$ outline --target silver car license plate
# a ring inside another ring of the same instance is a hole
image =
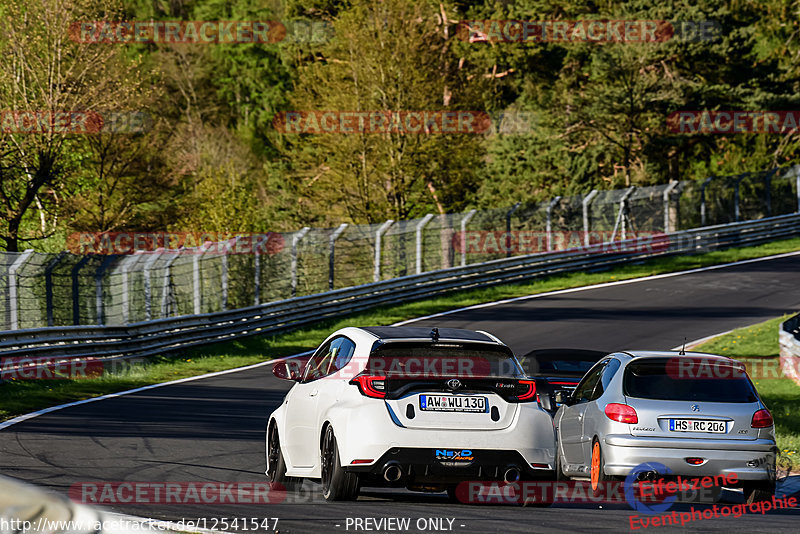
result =
[[[669,427],[670,431],[679,432],[694,432],[717,433],[723,434],[727,432],[727,424],[723,421],[688,419],[670,419]]]
[[[487,411],[487,397],[448,395],[420,395],[419,399],[420,403],[420,409],[424,411],[470,412],[483,413]]]

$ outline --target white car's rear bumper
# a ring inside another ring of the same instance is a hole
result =
[[[524,476],[539,472],[549,475],[554,466],[555,436],[552,418],[535,403],[519,403],[512,423],[507,428],[489,430],[417,429],[402,427],[383,402],[376,401],[359,406],[345,415],[347,420],[337,428],[335,418],[332,422],[337,439],[342,465],[355,471],[368,472],[381,469],[386,462],[394,461],[406,466],[411,465],[413,471],[419,474],[420,466],[428,465],[427,473],[444,471],[476,475],[479,467],[481,477],[494,478],[498,467],[520,464]],[[475,453],[472,461],[449,461],[443,458],[449,453],[441,451],[466,451]]]

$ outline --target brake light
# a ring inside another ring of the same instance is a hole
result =
[[[386,395],[386,376],[378,376],[360,375],[353,378],[350,382],[350,384],[358,385],[360,392],[367,397],[376,398],[384,398]]]
[[[623,423],[634,424],[638,423],[638,416],[634,408],[625,404],[611,403],[606,406],[604,411],[607,417],[612,420]]]
[[[536,393],[536,386],[535,381],[527,380],[518,380],[518,391],[523,391],[522,393],[517,395],[517,400],[522,401],[531,401],[535,399]]]
[[[766,409],[761,409],[754,413],[751,424],[751,428],[765,428],[773,426],[773,419],[770,412]]]

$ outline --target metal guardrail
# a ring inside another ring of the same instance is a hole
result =
[[[553,274],[584,270],[600,270],[616,265],[671,255],[702,252],[732,247],[754,245],[773,240],[800,235],[800,213],[752,221],[714,226],[666,234],[646,239],[631,239],[565,251],[518,256],[398,278],[235,310],[148,321],[122,326],[74,326],[41,328],[0,332],[0,357],[48,358],[53,360],[83,358],[103,360],[148,356],[225,340],[235,336],[273,334],[328,319],[382,305],[411,301],[452,291],[519,281]]]
[[[785,375],[800,385],[800,312],[781,324],[779,330],[780,358],[781,367]]]
[[[504,207],[364,224],[343,224],[336,228],[305,228],[294,232],[254,234],[112,232],[72,234],[66,241],[68,252],[0,252],[0,331],[69,326],[125,326],[146,321],[240,309],[412,275],[546,252],[562,252],[573,247],[648,235],[684,231],[710,226],[800,213],[800,164],[750,173],[612,190],[601,190]]]

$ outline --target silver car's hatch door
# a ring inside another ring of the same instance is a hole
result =
[[[629,425],[631,434],[637,436],[669,437],[676,438],[754,440],[758,438],[758,429],[751,428],[752,415],[759,409],[759,403],[723,403],[661,400],[627,397],[627,403],[637,411],[638,423]]]

